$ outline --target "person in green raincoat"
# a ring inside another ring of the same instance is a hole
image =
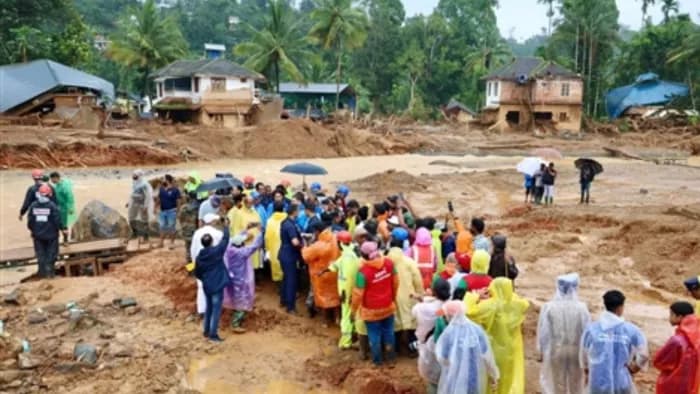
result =
[[[64,242],[67,243],[70,237],[70,229],[77,219],[72,183],[69,179],[62,178],[58,172],[54,172],[50,174],[50,179],[55,191],[61,220],[67,231],[63,233],[64,237]]]
[[[206,191],[197,193],[197,190],[202,183],[202,180],[199,174],[195,171],[191,171],[188,175],[188,180],[184,187],[185,194],[190,195],[194,195],[197,200],[201,201],[207,199],[210,194]]]
[[[351,297],[360,263],[359,257],[356,253],[354,245],[352,243],[352,237],[350,233],[346,231],[342,231],[335,235],[341,250],[341,256],[335,261],[325,270],[318,274],[319,276],[327,272],[336,272],[338,276],[337,284],[341,302],[341,320],[340,324],[341,332],[341,336],[338,345],[340,349],[350,349],[352,342],[352,337],[354,330],[354,325],[351,316]]]

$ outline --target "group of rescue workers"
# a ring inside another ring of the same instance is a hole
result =
[[[418,369],[430,393],[476,393],[521,394],[526,391],[522,326],[530,303],[517,294],[513,283],[520,273],[513,257],[506,252],[507,238],[501,234],[486,238],[484,220],[473,218],[468,229],[452,212],[451,203],[444,221],[417,217],[410,203],[400,193],[370,206],[349,198],[350,189],[342,185],[328,196],[317,182],[295,193],[286,180],[274,189],[245,176],[243,186],[211,193],[198,191],[202,181],[196,173],[190,173],[181,197],[171,177],[167,175],[156,197],[142,171],[134,171],[128,216],[135,236],[142,235],[158,204],[162,236],[175,230],[175,209],[186,244],[186,260],[198,281],[197,311],[203,318],[203,336],[215,342],[222,341],[217,332],[222,308],[233,310],[231,325],[235,333],[243,333],[245,316],[254,308],[256,277],[267,267],[279,290],[281,308],[296,315],[298,293],[305,294],[310,316],[322,311],[327,325],[339,319],[341,349],[359,348],[361,357],[377,365],[394,360],[397,355],[418,356]],[[587,305],[578,299],[579,275],[574,273],[557,277],[555,298],[541,306],[536,343],[542,361],[540,381],[543,394],[635,394],[633,376],[649,364],[648,343],[639,328],[623,319],[625,296],[615,289],[603,294],[604,312],[592,323]],[[660,372],[655,392],[665,394],[699,394],[700,383],[700,303],[675,302],[670,308],[670,322],[678,330],[656,354],[652,363]],[[40,253],[55,246],[41,246],[48,239],[42,235],[50,222],[57,232],[68,227],[57,204],[50,199],[57,193],[35,173],[36,184],[29,188],[21,214],[28,212],[41,272],[51,277]],[[700,278],[691,278],[684,283],[691,295],[700,301]]]

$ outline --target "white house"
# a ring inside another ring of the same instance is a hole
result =
[[[245,116],[250,114],[253,105],[257,103],[255,96],[255,82],[266,80],[264,76],[225,59],[188,60],[177,61],[155,72],[152,76],[155,86],[154,108],[160,116],[182,121],[193,121],[197,123],[225,126],[245,123]]]

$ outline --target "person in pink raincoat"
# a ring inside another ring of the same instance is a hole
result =
[[[433,246],[431,233],[425,228],[421,227],[416,232],[414,245],[409,250],[408,255],[417,263],[422,279],[424,289],[430,289],[435,272],[437,268],[438,258]]]

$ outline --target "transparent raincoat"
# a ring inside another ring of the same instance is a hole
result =
[[[585,376],[579,360],[581,338],[586,327],[590,321],[590,315],[586,304],[578,300],[579,274],[569,274],[557,277],[557,289],[553,300],[543,305],[540,314],[537,335],[537,341],[538,351],[542,354],[543,360],[540,372],[540,383],[543,394],[583,394]]]
[[[441,373],[438,388],[438,394],[486,394],[489,388],[489,376],[496,382],[499,377],[499,372],[486,334],[480,326],[468,320],[464,313],[464,304],[459,301],[449,301],[442,308],[450,322],[439,338],[435,346],[436,357],[441,366]]]
[[[467,317],[484,328],[489,338],[500,374],[499,384],[495,394],[524,394],[525,388],[524,353],[523,347],[522,326],[530,302],[514,294],[512,280],[501,277],[493,280],[489,286],[490,299],[481,301],[478,293],[471,292],[466,294],[464,299]]]
[[[589,369],[589,383],[588,392],[592,394],[632,394],[637,393],[632,377],[627,366],[632,362],[640,367],[645,368],[648,362],[648,351],[646,339],[638,328],[613,313],[604,311],[597,322],[591,323],[585,331],[582,339],[580,361],[582,366]]]

